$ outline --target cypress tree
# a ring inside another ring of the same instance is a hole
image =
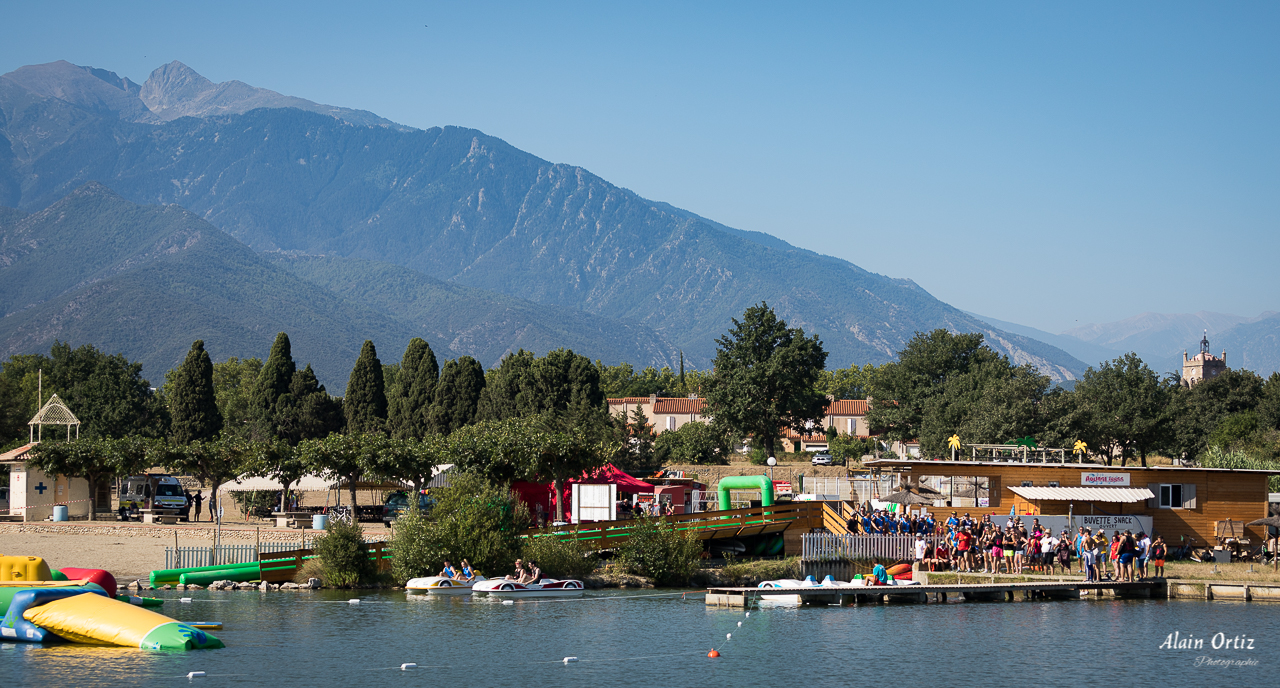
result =
[[[331,397],[317,379],[309,363],[305,368],[295,373],[289,387],[289,394],[281,397],[277,401],[274,418],[279,436],[295,447],[302,440],[327,437],[330,433],[341,431],[345,424],[340,400]]]
[[[460,428],[475,422],[478,404],[486,382],[483,368],[477,360],[467,355],[447,362],[442,370],[428,418],[429,432],[446,435]]]
[[[286,333],[282,332],[277,335],[269,355],[257,377],[249,404],[249,416],[255,428],[253,435],[261,439],[275,437],[277,430],[276,426],[277,406],[280,397],[289,394],[289,387],[296,372],[296,365],[292,358],[290,341]]]
[[[415,337],[410,342],[403,357],[396,383],[388,389],[388,428],[391,435],[399,439],[422,438],[426,431],[426,422],[439,373],[439,368],[435,355],[426,341]]]
[[[184,361],[176,371],[170,395],[171,422],[169,436],[174,443],[185,445],[197,440],[207,440],[217,437],[223,425],[223,420],[217,406],[213,384],[213,366],[201,339],[193,343]]]
[[[376,350],[372,342],[366,339],[350,376],[343,405],[347,424],[347,432],[351,434],[378,432],[386,430],[388,407],[381,361],[377,357]]]
[[[533,353],[521,349],[504,357],[497,368],[489,372],[477,409],[477,420],[504,420],[521,416],[536,404],[531,374],[531,370],[536,360]]]

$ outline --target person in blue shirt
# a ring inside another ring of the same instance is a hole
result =
[[[955,511],[953,511],[951,515],[946,522],[946,527],[949,529],[954,529],[959,528],[960,522]]]
[[[470,582],[474,580],[475,576],[471,566],[465,558],[461,560],[460,567],[460,573],[459,580]]]
[[[932,515],[926,516],[926,534],[931,535],[936,532],[937,525],[936,521]]]
[[[441,577],[449,578],[451,579],[456,578],[457,574],[456,571],[448,560],[445,560],[443,568],[439,575]]]
[[[876,532],[874,524],[872,520],[868,515],[864,514],[862,517],[861,522],[862,530],[864,534],[872,534]]]
[[[905,515],[900,515],[898,522],[898,534],[910,534],[911,529],[909,520],[907,519]]]

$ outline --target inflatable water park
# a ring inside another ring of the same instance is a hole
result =
[[[147,650],[176,651],[223,648],[222,641],[194,625],[178,621],[152,610],[163,604],[163,600],[116,594],[117,584],[112,574],[104,570],[76,568],[51,569],[41,556],[7,556],[0,554],[0,640],[40,643],[68,642],[93,645],[133,647]]]

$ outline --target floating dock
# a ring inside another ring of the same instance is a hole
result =
[[[755,607],[763,596],[795,596],[798,603],[806,605],[824,605],[857,606],[862,604],[903,603],[946,603],[949,596],[967,601],[1014,601],[1020,592],[1023,599],[1077,599],[1090,595],[1130,598],[1164,597],[1166,584],[1163,580],[1129,582],[1046,581],[933,584],[902,586],[833,587],[809,586],[785,588],[713,587],[708,589],[706,599],[707,606]]]

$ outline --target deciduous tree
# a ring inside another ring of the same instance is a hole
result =
[[[806,337],[802,329],[788,327],[766,303],[748,308],[741,321],[734,319],[730,332],[718,339],[713,375],[706,384],[706,413],[736,433],[753,436],[753,444],[773,453],[781,431],[788,427],[803,432],[823,415],[827,399],[816,390],[819,373],[824,369],[827,355],[818,337]]]

